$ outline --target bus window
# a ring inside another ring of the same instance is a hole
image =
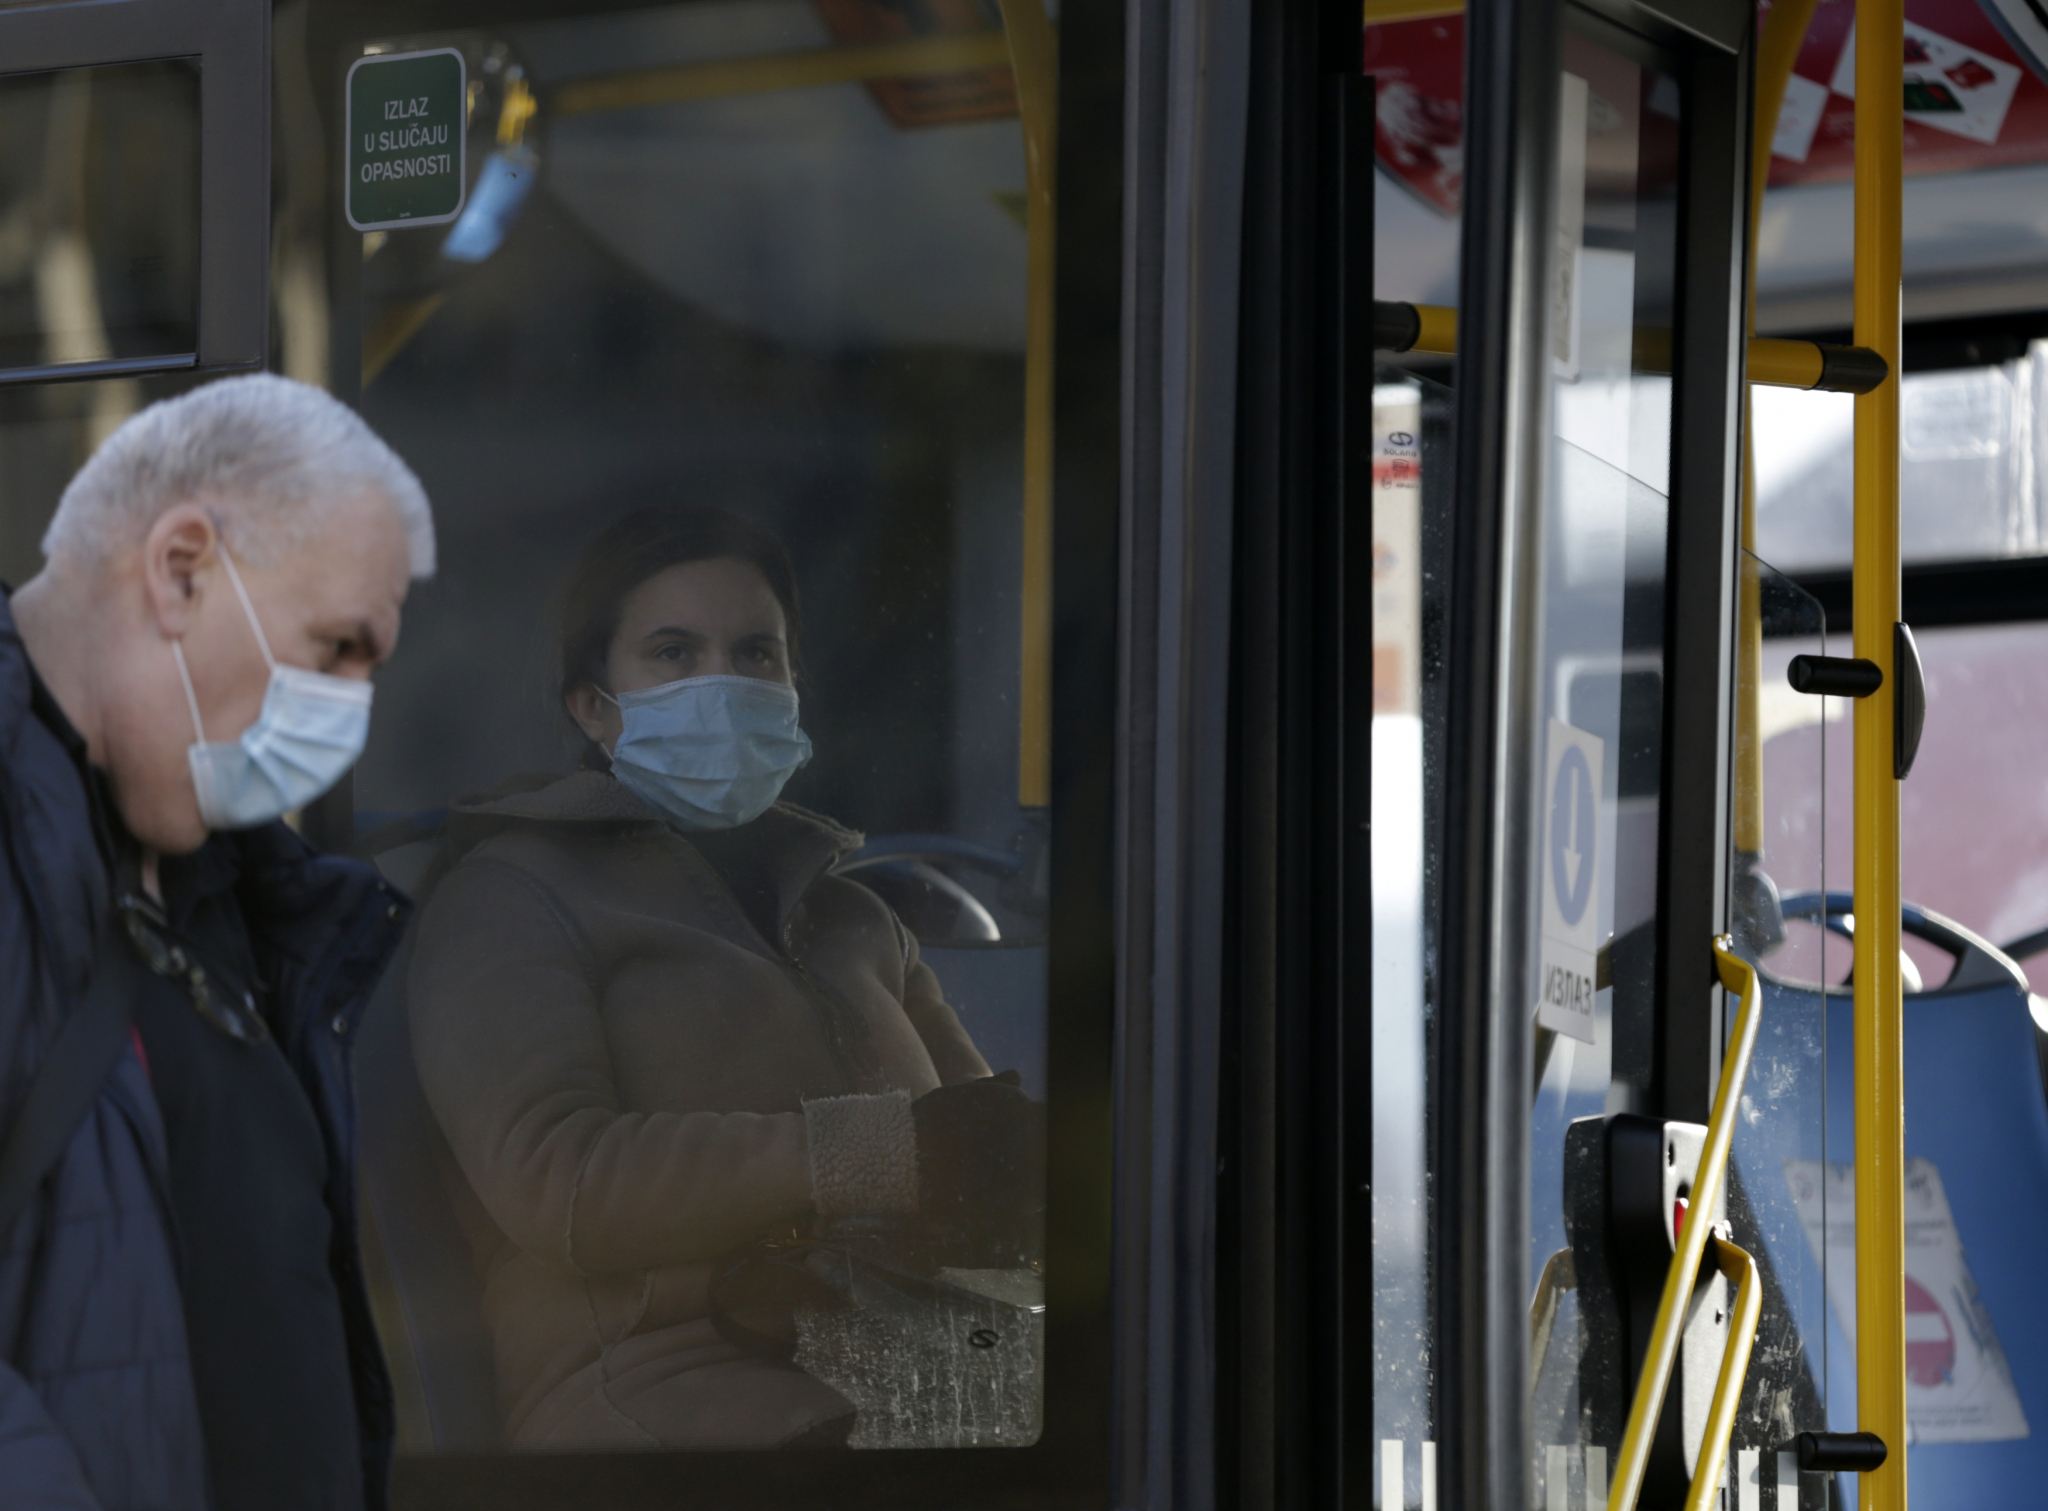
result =
[[[416,94],[433,156],[466,163],[467,182],[404,223],[398,198],[354,197],[332,341],[367,418],[417,469],[436,504],[442,571],[417,597],[353,791],[352,834],[423,906],[360,1052],[373,1280],[401,1389],[401,1493],[416,1462],[437,1455],[1033,1448],[1058,1408],[1097,1399],[1088,1346],[1057,1352],[1092,1282],[1047,1245],[1046,1111],[1058,1088],[1048,981],[1045,479],[1051,24],[1036,4],[894,7],[857,0],[732,0],[514,23],[476,6],[471,25],[409,35],[349,4],[315,5],[309,33],[353,37],[311,75],[354,80],[347,110]],[[356,131],[332,161],[374,186],[383,141]],[[511,1465],[492,1484],[533,1488]]]
[[[1901,379],[1901,550],[1906,563],[2023,557],[2048,553],[2048,517],[2043,514],[2040,450],[2048,441],[2048,342],[2035,341],[2020,358],[1993,365],[1916,372],[1909,369]],[[1852,469],[1850,458],[1853,399],[1847,395],[1758,387],[1753,393],[1759,499],[1758,552],[1787,572],[1845,567],[1850,555]]]
[[[1568,1177],[1568,1130],[1575,1121],[1638,1108],[1649,1088],[1664,694],[1663,612],[1671,415],[1671,380],[1636,370],[1636,331],[1670,328],[1682,91],[1667,73],[1590,36],[1566,33],[1559,141],[1559,258],[1548,359],[1556,417],[1545,506],[1537,707],[1515,737],[1529,742],[1538,794],[1536,838],[1523,858],[1523,883],[1541,914],[1528,989],[1538,1066],[1532,1118],[1531,1272],[1538,1277],[1571,1248],[1572,1205],[1586,1198]],[[1544,1356],[1533,1363],[1532,1453],[1553,1501],[1563,1496],[1567,1482],[1600,1483],[1619,1440],[1628,1387],[1615,1390],[1599,1309],[1580,1308],[1576,1293],[1564,1298]]]
[[[79,364],[195,354],[198,347],[199,229],[199,73],[195,60],[176,59],[13,75],[0,81],[0,370],[74,368]]]

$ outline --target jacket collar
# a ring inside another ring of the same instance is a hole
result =
[[[751,823],[731,831],[681,831],[606,772],[583,770],[538,785],[533,779],[516,779],[489,794],[459,802],[450,808],[448,833],[450,853],[456,858],[505,828],[528,825],[645,828],[666,832],[691,845],[715,869],[725,874],[743,847],[749,866],[766,877],[775,892],[778,924],[786,920],[802,895],[841,858],[862,846],[865,836],[823,815],[788,802],[779,802]]]

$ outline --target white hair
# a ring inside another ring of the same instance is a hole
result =
[[[222,530],[239,556],[267,567],[319,535],[321,507],[376,490],[393,504],[408,535],[411,574],[422,579],[435,571],[435,537],[428,499],[415,474],[354,411],[317,388],[267,373],[224,379],[150,406],[128,419],[107,438],[67,486],[42,542],[42,552],[101,564],[138,544],[164,511],[202,496],[219,509]]]

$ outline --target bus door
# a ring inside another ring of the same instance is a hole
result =
[[[1373,1432],[1380,1507],[1663,1505],[1725,1488],[1730,1508],[1826,1505],[1826,1476],[1799,1469],[1797,1435],[1827,1429],[1828,1384],[1846,1365],[1827,1327],[1827,1171],[1826,1068],[1821,932],[1783,917],[1781,895],[1825,885],[1820,830],[1826,708],[1762,672],[1760,635],[1823,625],[1812,597],[1743,549],[1741,424],[1748,351],[1744,300],[1754,29],[1749,6],[1570,5],[1367,8],[1366,68],[1377,84],[1376,378],[1373,393]],[[1691,1238],[1697,1268],[1668,1296],[1674,1256]],[[1731,1060],[1748,1074],[1713,1117]]]

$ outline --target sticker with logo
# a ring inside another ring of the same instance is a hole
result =
[[[1905,1324],[1908,1417],[1914,1441],[1930,1443],[1992,1442],[2027,1438],[2030,1429],[2000,1340],[1974,1278],[1937,1167],[1926,1159],[1907,1159],[1904,1172]],[[1854,1177],[1852,1164],[1793,1160],[1784,1167],[1809,1248],[1823,1264],[1831,1308],[1853,1352],[1856,1331]]]
[[[1597,954],[1600,942],[1601,800],[1605,745],[1599,737],[1553,718],[1548,725],[1545,795],[1544,849],[1540,864],[1542,898],[1538,993],[1535,1014],[1537,1025],[1590,1045],[1596,1043]]]

